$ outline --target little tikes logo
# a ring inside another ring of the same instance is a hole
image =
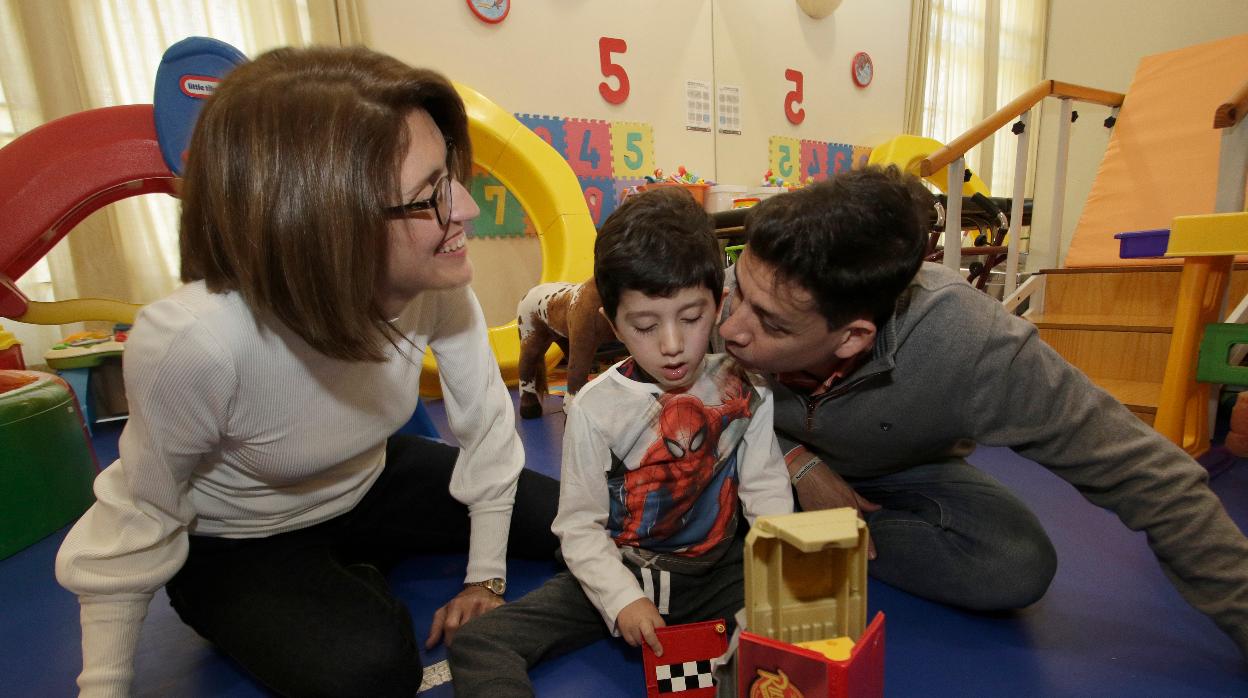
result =
[[[219,79],[214,77],[191,75],[186,75],[181,77],[180,82],[181,91],[189,97],[196,99],[205,99],[213,94],[219,83]]]

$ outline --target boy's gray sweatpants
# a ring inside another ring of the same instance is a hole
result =
[[[612,635],[572,573],[563,570],[530,594],[488,612],[465,624],[456,634],[448,652],[455,694],[458,698],[475,697],[504,698],[535,695],[526,671],[542,660],[558,656]],[[691,575],[638,567],[625,561],[669,626],[723,618],[732,633],[735,613],[744,606],[743,551],[738,539],[720,560],[703,574]],[[645,679],[639,671],[636,678],[639,694],[644,693]]]

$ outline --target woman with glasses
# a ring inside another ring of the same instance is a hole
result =
[[[180,236],[183,288],[142,310],[128,341],[125,376],[131,415],[120,441],[120,458],[96,478],[97,501],[71,530],[57,557],[57,579],[80,597],[84,668],[78,680],[82,695],[125,695],[131,688],[135,647],[150,598],[163,584],[179,616],[274,691],[286,695],[415,695],[423,671],[409,612],[388,588],[383,572],[411,553],[468,552],[465,586],[437,612],[423,644],[450,641],[460,624],[502,603],[507,555],[550,558],[558,545],[549,529],[556,507],[557,482],[523,470],[524,452],[514,429],[513,408],[489,345],[483,314],[471,289],[465,227],[480,212],[463,186],[471,161],[464,106],[445,78],[364,49],[277,49],[233,70],[205,104],[188,150]],[[460,447],[394,435],[415,409],[423,356],[428,349],[438,360],[449,422]]]

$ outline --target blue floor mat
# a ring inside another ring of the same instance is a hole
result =
[[[886,613],[886,692],[895,696],[1248,696],[1248,668],[1234,644],[1206,618],[1185,603],[1164,576],[1141,534],[1128,530],[1113,515],[1091,505],[1058,477],[1007,450],[980,448],[969,460],[1009,486],[1036,512],[1058,549],[1059,569],[1051,589],[1040,602],[1020,612],[1004,614],[971,613],[924,601],[872,580],[869,584],[869,611]],[[64,530],[0,563],[0,696],[73,696],[80,659],[76,600],[54,583],[53,561]],[[240,669],[180,623],[161,591],[152,604],[137,651],[135,696],[268,696]],[[645,695],[639,651],[612,639],[540,665],[532,674],[538,696],[612,698]],[[409,605],[416,628],[427,629],[434,610],[458,590],[465,562],[461,555],[406,561],[389,576],[397,595]],[[563,420],[555,399],[542,420],[517,420],[531,468],[557,477]],[[1239,462],[1216,476],[1211,484],[1242,529],[1248,528],[1248,464]],[[551,575],[553,564],[513,561],[509,563],[509,598],[516,598]],[[102,429],[95,440],[102,464],[115,458],[118,427]],[[449,433],[439,404],[432,403],[429,411],[442,434]],[[436,698],[451,696],[446,684],[421,695]],[[428,654],[427,664],[445,659],[444,648]]]

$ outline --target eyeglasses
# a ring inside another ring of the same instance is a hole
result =
[[[426,199],[414,201],[404,204],[382,208],[385,216],[390,219],[398,219],[409,218],[417,212],[433,209],[437,220],[441,227],[446,228],[451,220],[453,180],[449,175],[444,175],[435,182],[431,196]]]

